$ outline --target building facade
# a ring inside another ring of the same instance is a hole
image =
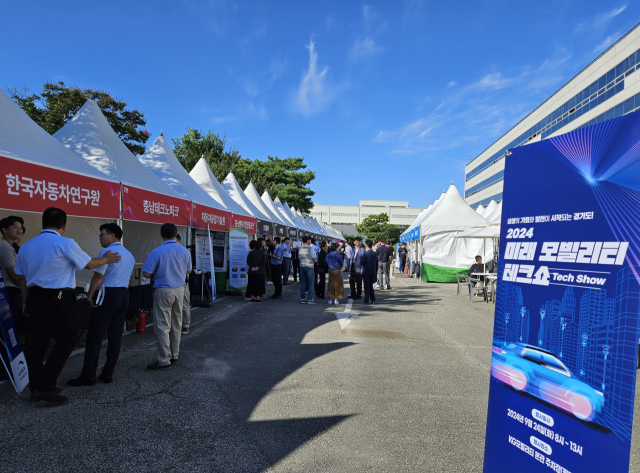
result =
[[[640,22],[577,74],[550,97],[493,144],[465,166],[465,200],[475,208],[479,204],[485,205],[493,199],[498,201],[502,200],[505,154],[508,149],[524,145],[635,111],[640,107],[640,71],[636,74],[636,69],[640,69]]]
[[[386,213],[389,217],[389,222],[402,227],[409,226],[415,219],[423,209],[421,208],[409,208],[409,201],[365,200],[360,200],[358,206],[334,206],[315,204],[310,213],[310,215],[314,217],[319,221],[325,223],[342,232],[349,234],[356,234],[355,225],[362,223],[363,219],[371,215]]]

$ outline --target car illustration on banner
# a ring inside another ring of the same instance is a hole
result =
[[[232,272],[237,272],[238,270],[238,268],[237,267],[233,267],[232,270]]]
[[[493,346],[491,372],[493,377],[516,390],[527,393],[572,414],[580,420],[591,421],[602,412],[604,404],[604,394],[576,377],[562,362],[555,354],[541,348],[521,343],[512,343],[502,347]]]

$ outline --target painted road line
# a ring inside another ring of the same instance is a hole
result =
[[[352,312],[353,299],[348,299],[344,312],[336,313],[336,317],[342,330],[350,324],[351,320],[359,316],[359,313]]]

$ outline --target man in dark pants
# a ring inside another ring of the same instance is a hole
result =
[[[314,268],[315,273],[314,275],[315,279],[314,290],[315,288],[316,299],[324,299],[325,297],[326,274],[325,265],[327,242],[325,241],[320,241],[320,250],[317,256],[317,261]]]
[[[294,284],[298,282],[298,275],[300,272],[299,248],[295,247],[291,250],[292,256],[292,268]]]
[[[280,237],[274,237],[274,246],[272,255],[270,261],[270,277],[274,287],[274,294],[268,298],[275,299],[281,299],[282,291],[282,272],[283,250],[280,244]]]
[[[366,240],[366,250],[362,260],[362,267],[361,272],[364,285],[364,297],[363,304],[367,304],[370,302],[375,305],[376,301],[373,285],[377,278],[378,266],[378,255],[372,250],[373,242],[370,240]]]
[[[351,253],[351,258],[349,263],[350,277],[349,275],[350,294],[349,298],[354,299],[362,299],[362,276],[361,272],[362,266],[362,261],[365,251],[361,244],[361,237],[356,237],[354,241],[354,246]]]
[[[23,314],[30,316],[31,334],[31,348],[27,356],[27,362],[30,378],[31,399],[37,401],[41,400],[56,404],[65,404],[69,399],[56,393],[56,382],[77,341],[77,326],[72,307],[76,301],[73,290],[76,286],[75,273],[77,269],[87,269],[91,270],[103,265],[117,263],[120,259],[119,253],[108,251],[100,258],[90,258],[75,241],[62,236],[66,230],[67,216],[63,210],[52,207],[44,211],[42,218],[42,233],[24,244],[19,252],[14,272],[20,277],[20,284],[24,301]],[[43,368],[43,361],[53,336],[56,342]]]
[[[291,250],[291,243],[289,238],[286,236],[283,240],[283,244],[281,245],[283,250],[282,268],[283,280],[283,285],[288,285],[289,276],[291,268],[291,261],[292,257]]]
[[[108,344],[106,354],[106,360],[99,379],[105,383],[111,383],[115,366],[119,356],[121,341],[129,300],[128,286],[131,273],[135,264],[135,258],[122,246],[121,241],[123,233],[121,228],[115,223],[108,223],[100,226],[100,243],[103,248],[98,257],[102,256],[108,251],[117,251],[121,257],[121,261],[115,264],[102,266],[95,268],[88,295],[91,304],[94,309],[91,315],[87,334],[83,368],[79,377],[67,381],[68,386],[90,386],[96,384],[96,374],[101,346],[105,333],[108,333]],[[94,305],[93,300],[94,295],[99,288],[104,291],[104,296],[100,305]]]
[[[400,247],[398,251],[399,263],[399,269],[400,273],[404,274],[405,268],[407,251],[406,247],[406,243],[402,243],[401,248]]]

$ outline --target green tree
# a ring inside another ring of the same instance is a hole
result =
[[[315,177],[315,172],[308,170],[303,158],[292,157],[282,158],[268,156],[266,161],[244,159],[236,147],[227,148],[226,138],[211,130],[205,133],[199,130],[187,127],[187,132],[183,137],[172,140],[174,145],[174,153],[186,170],[191,171],[200,158],[204,157],[219,182],[223,181],[229,172],[233,172],[239,184],[243,189],[252,181],[260,195],[266,190],[273,199],[278,198],[303,212],[309,212],[313,205],[311,198],[315,193],[307,186]]]
[[[145,150],[145,145],[150,136],[145,128],[146,122],[143,113],[135,109],[127,108],[128,103],[114,98],[106,91],[95,89],[83,89],[66,85],[62,82],[44,84],[42,93],[36,94],[30,94],[27,88],[18,89],[10,85],[8,90],[9,96],[29,117],[49,133],[53,134],[60,130],[80,109],[89,98],[95,100],[113,130],[133,154],[142,154]]]
[[[389,216],[385,213],[380,213],[382,214],[371,215],[363,219],[361,224],[355,225],[356,230],[359,234],[366,235],[366,239],[370,239],[374,242],[381,241],[389,242],[394,245],[398,242],[403,229],[396,225],[389,223]]]
[[[227,149],[226,142],[226,136],[221,137],[213,131],[209,131],[204,133],[199,130],[187,127],[187,132],[183,137],[172,139],[174,146],[173,151],[177,158],[186,170],[190,172],[197,163],[201,157],[204,157],[217,179],[221,182],[231,170],[235,170],[242,159],[238,149],[234,147]]]
[[[342,231],[342,235],[347,242],[351,245],[354,245],[355,238],[358,237],[363,238],[363,236],[359,234],[355,235],[346,234],[343,232]]]

